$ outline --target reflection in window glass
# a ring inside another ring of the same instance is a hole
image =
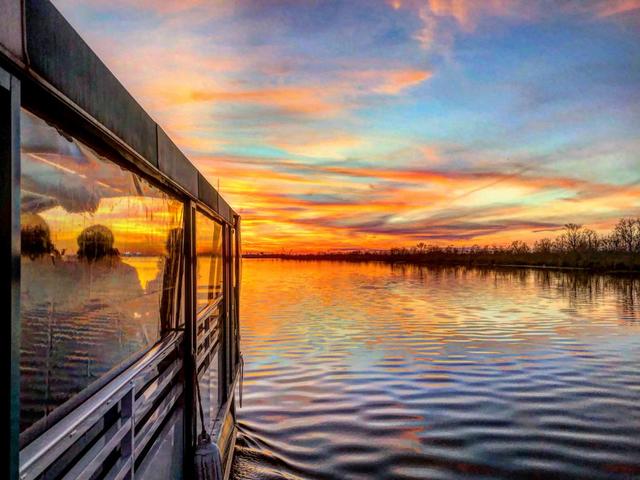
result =
[[[196,212],[196,248],[197,262],[196,266],[197,278],[197,311],[201,310],[209,303],[220,295],[222,295],[222,226],[199,212]]]
[[[64,135],[34,115],[23,110],[21,117],[21,363],[21,431],[28,427],[134,353],[155,343],[163,331],[177,324],[181,301],[180,279],[182,274],[182,203],[173,199],[138,176],[101,157],[85,145]]]

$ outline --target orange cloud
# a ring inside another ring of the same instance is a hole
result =
[[[313,165],[287,160],[269,160],[257,158],[213,156],[196,159],[213,184],[220,176],[222,192],[231,203],[238,206],[243,219],[245,250],[279,251],[283,248],[296,251],[314,251],[335,248],[384,248],[426,240],[433,243],[478,244],[507,243],[516,237],[532,241],[560,228],[569,219],[604,231],[613,220],[631,208],[640,196],[640,185],[619,185],[596,183],[565,176],[498,172],[452,172],[424,169],[363,167],[344,165]]]
[[[319,88],[292,86],[244,90],[221,90],[217,91],[195,90],[187,91],[185,96],[179,98],[186,102],[198,102],[202,101],[225,102],[237,104],[252,104],[275,108],[284,112],[297,114],[334,115],[342,110],[340,103],[332,99]]]
[[[396,95],[429,79],[433,75],[432,71],[416,69],[398,69],[396,70],[369,70],[352,72],[347,76],[357,82],[358,87],[375,93],[389,95]]]
[[[338,133],[329,137],[325,131],[321,136],[317,134],[313,135],[303,134],[295,136],[289,136],[272,140],[271,144],[289,153],[297,155],[319,158],[345,158],[349,152],[362,144],[362,139],[357,136]]]

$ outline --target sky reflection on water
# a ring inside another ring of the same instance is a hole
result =
[[[259,260],[244,261],[242,304],[242,340],[246,362],[244,406],[240,411],[241,436],[235,466],[236,478],[430,478],[482,478],[561,475],[584,478],[629,478],[640,474],[640,388],[640,279],[537,270],[471,270],[462,268],[430,269],[410,266]]]

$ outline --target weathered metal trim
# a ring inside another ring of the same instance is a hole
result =
[[[168,136],[161,127],[157,126],[157,137],[158,167],[160,171],[179,184],[189,192],[194,198],[198,198],[199,192],[199,174],[197,170],[184,155]]]
[[[234,290],[234,319],[233,317],[235,337],[235,351],[234,364],[240,362],[240,325],[239,321],[240,317],[240,301],[241,279],[241,262],[242,258],[240,244],[241,240],[240,227],[240,217],[236,215],[234,216],[235,224],[235,245],[232,245],[235,255],[231,257],[234,263],[232,267],[234,269],[235,285],[231,285]]]
[[[128,92],[111,72],[49,1],[35,0],[25,0],[26,40],[26,48],[31,68],[102,124],[129,145],[147,161],[157,167],[156,124]]]
[[[209,183],[204,176],[200,173],[198,173],[198,199],[207,205],[211,209],[216,212],[218,211],[219,194]]]
[[[218,202],[218,213],[227,223],[232,224],[233,220],[232,211],[229,205],[224,199],[224,198],[220,196]]]

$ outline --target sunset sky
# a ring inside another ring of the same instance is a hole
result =
[[[408,0],[283,1],[249,0],[54,0],[55,4],[128,89],[242,216],[244,251],[315,251],[336,248],[381,248],[425,243],[454,244],[499,244],[556,235],[565,222],[584,223],[597,230],[608,230],[619,216],[640,215],[640,0]]]

